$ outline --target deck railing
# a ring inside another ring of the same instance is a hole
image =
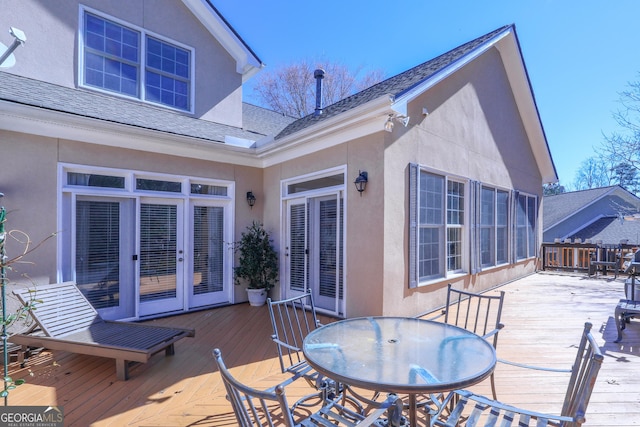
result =
[[[617,264],[617,268],[622,272],[622,265],[625,255],[633,253],[638,249],[637,246],[626,244],[610,244],[574,242],[562,241],[564,242],[546,243],[541,244],[541,250],[542,270],[549,270],[579,272],[593,274],[597,268],[603,271],[613,271],[613,263]]]

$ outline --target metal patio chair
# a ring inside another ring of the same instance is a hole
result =
[[[280,365],[282,373],[288,373],[292,375],[287,384],[302,377],[318,392],[300,400],[296,405],[300,404],[305,405],[308,400],[314,396],[321,400],[327,397],[322,395],[331,392],[326,383],[326,379],[306,363],[302,350],[303,340],[311,331],[321,326],[316,313],[311,293],[305,293],[298,296],[274,302],[271,298],[267,298],[267,303],[273,330],[271,338],[276,345]]]
[[[533,426],[578,427],[586,421],[585,414],[596,379],[604,357],[591,333],[592,324],[587,322],[585,325],[572,369],[562,408],[560,414],[548,414],[515,407],[465,390],[451,392],[446,398],[442,407],[438,413],[433,416],[433,425],[446,427],[461,426],[471,427],[480,426],[494,426],[499,425],[503,427],[516,426],[520,427]],[[448,408],[448,403],[453,401],[455,403],[449,413],[444,414]]]
[[[493,295],[481,294],[455,289],[449,283],[446,304],[440,315],[429,319],[434,320],[442,318],[445,323],[464,328],[481,336],[492,343],[493,347],[497,349],[498,339],[498,333],[504,326],[501,322],[501,318],[504,299],[504,291],[500,291],[498,295]],[[494,376],[492,372],[490,379],[493,398],[497,398]]]
[[[290,427],[324,426],[329,427],[346,426],[350,427],[359,426],[400,426],[402,419],[402,402],[398,397],[392,394],[377,408],[373,409],[367,416],[361,414],[343,406],[337,400],[329,400],[318,405],[313,412],[308,409],[297,415],[288,405],[285,389],[282,385],[277,385],[274,391],[264,391],[255,389],[241,383],[232,376],[226,367],[220,349],[214,349],[213,354],[227,392],[227,399],[231,402],[239,427],[248,427],[252,426],[267,427],[283,426]]]

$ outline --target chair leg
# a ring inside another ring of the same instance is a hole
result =
[[[495,400],[497,400],[497,394],[496,390],[494,374],[492,373],[490,377],[491,386],[493,398]]]

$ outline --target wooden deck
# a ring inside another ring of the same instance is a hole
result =
[[[282,379],[274,347],[269,338],[271,331],[267,309],[242,304],[152,321],[148,323],[196,329],[196,336],[176,343],[176,355],[169,357],[158,354],[146,363],[131,368],[131,379],[125,382],[116,380],[113,360],[58,351],[45,351],[31,358],[24,370],[12,363],[10,373],[14,379],[23,378],[28,382],[9,392],[9,405],[39,405],[62,406],[65,417],[65,426],[155,426],[236,426],[211,354],[213,347],[219,347],[231,371],[245,382],[264,388]],[[554,274],[536,274],[500,287],[506,292],[503,319],[506,327],[500,334],[497,356],[519,362],[561,367],[570,366],[584,321],[591,321],[605,358],[588,410],[586,426],[640,426],[640,321],[633,321],[625,331],[622,344],[613,342],[617,335],[613,315],[618,300],[624,296],[622,279],[592,278]],[[506,402],[542,410],[557,411],[561,405],[567,378],[562,374],[527,371],[500,364],[496,369],[498,397]],[[286,391],[292,398],[310,391],[302,380],[297,386]],[[490,386],[486,381],[474,389],[490,394]]]

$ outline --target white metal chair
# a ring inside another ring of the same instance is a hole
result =
[[[248,427],[252,426],[267,427],[283,426],[288,427],[312,427],[324,426],[329,427],[346,426],[350,427],[357,426],[400,426],[402,413],[402,402],[398,397],[392,394],[378,407],[365,416],[341,405],[337,400],[329,400],[317,406],[315,412],[305,410],[303,415],[297,417],[288,405],[285,389],[282,385],[278,385],[273,392],[254,389],[237,381],[230,373],[226,367],[219,349],[214,349],[213,354],[227,392],[227,397],[231,404],[237,420],[240,427]]]
[[[586,421],[585,414],[596,379],[604,357],[591,333],[592,324],[586,322],[572,369],[562,409],[560,414],[548,414],[515,407],[465,390],[451,392],[447,397],[438,414],[433,415],[433,425],[446,427],[461,426],[471,427],[480,426],[492,426],[499,425],[503,427],[516,426],[520,427],[533,426],[578,427]],[[450,413],[444,413],[449,409],[447,404],[452,401],[456,403]]]

